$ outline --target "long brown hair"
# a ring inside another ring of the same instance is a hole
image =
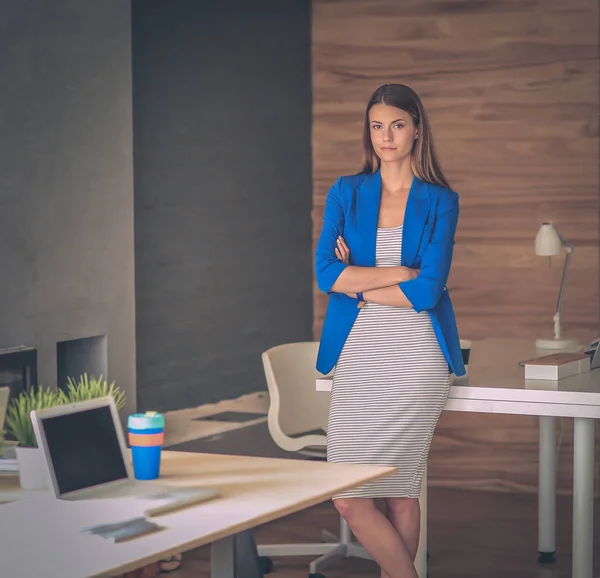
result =
[[[401,84],[386,84],[378,88],[371,97],[366,108],[363,137],[364,158],[363,173],[375,173],[380,167],[380,159],[376,154],[372,145],[370,134],[369,111],[375,104],[383,104],[396,107],[410,114],[418,131],[418,136],[415,140],[411,156],[411,164],[413,172],[422,181],[450,188],[437,159],[434,148],[433,138],[425,110],[419,97],[413,89]]]

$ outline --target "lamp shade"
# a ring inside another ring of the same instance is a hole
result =
[[[553,223],[543,222],[535,238],[535,253],[539,256],[554,256],[560,254],[562,246],[560,238],[557,231],[552,224]]]

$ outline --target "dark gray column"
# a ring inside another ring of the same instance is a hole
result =
[[[0,273],[0,347],[27,344],[38,348],[39,382],[50,385],[57,383],[57,343],[86,338],[107,336],[94,341],[105,345],[108,376],[126,390],[131,410],[135,405],[135,336],[131,77],[131,17],[129,1],[117,0],[6,0],[0,3]]]
[[[246,0],[134,0],[132,4],[133,36],[133,60],[137,342],[140,407],[162,409],[195,406],[266,388],[259,354],[278,342],[312,339],[311,150],[310,1]]]

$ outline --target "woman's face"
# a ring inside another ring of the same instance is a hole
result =
[[[395,107],[383,104],[375,104],[369,112],[370,137],[375,152],[382,162],[398,162],[410,156],[418,132],[410,114],[403,110]]]

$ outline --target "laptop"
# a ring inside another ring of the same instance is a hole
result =
[[[217,496],[217,492],[213,488],[169,486],[154,482],[135,480],[120,419],[112,397],[93,399],[30,412],[38,447],[42,450],[47,465],[50,490],[58,499],[74,501],[130,497],[142,499],[149,504],[143,513],[149,517],[171,512],[180,508],[200,503]]]
[[[590,366],[590,370],[600,368],[600,339],[595,339],[597,340],[592,341],[585,352],[587,354],[591,357]]]

